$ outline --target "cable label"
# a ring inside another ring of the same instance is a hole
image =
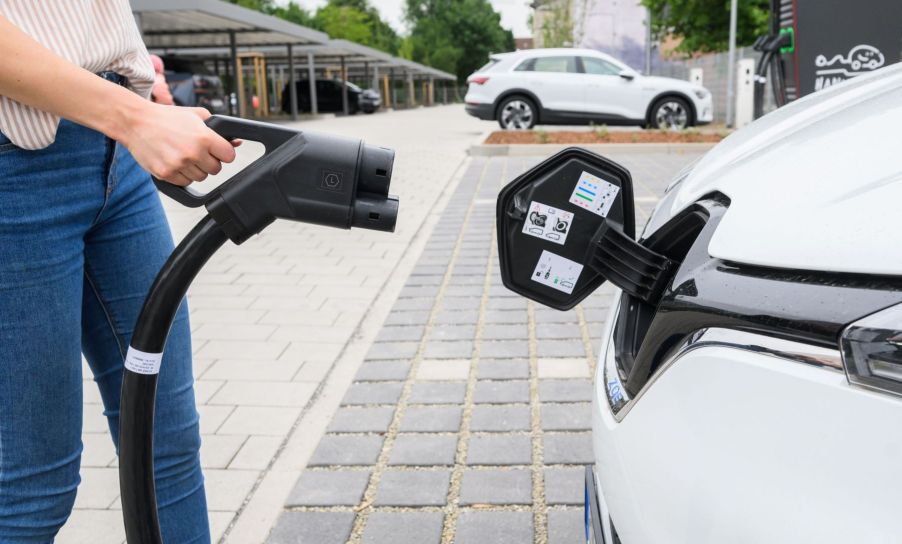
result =
[[[149,375],[158,374],[160,369],[163,353],[147,353],[136,349],[130,346],[128,350],[124,365],[126,369],[136,373]]]

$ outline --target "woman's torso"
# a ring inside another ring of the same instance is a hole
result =
[[[129,6],[128,0],[0,0],[0,14],[41,44],[67,60],[92,72],[114,71],[128,78],[130,89],[147,98],[154,83],[154,71]],[[53,142],[59,122],[58,117],[25,105],[0,95],[0,131],[19,147],[27,149],[45,148]]]

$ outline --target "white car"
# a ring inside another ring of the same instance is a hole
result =
[[[596,369],[593,425],[595,464],[587,470],[588,537],[599,543],[879,543],[902,542],[902,325],[902,245],[898,242],[902,215],[902,66],[896,65],[819,92],[779,109],[729,137],[673,181],[642,234],[643,244],[667,248],[678,265],[660,297],[647,303],[621,294],[611,313]],[[679,226],[688,213],[697,219]]]
[[[503,129],[528,129],[537,124],[581,124],[634,125],[676,129],[709,123],[713,120],[711,93],[703,87],[673,78],[644,76],[610,56],[593,50],[575,49],[537,49],[491,55],[490,62],[468,78],[469,88],[465,98],[466,112],[483,120],[497,120]]]

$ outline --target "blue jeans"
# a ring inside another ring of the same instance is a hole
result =
[[[0,543],[50,543],[70,514],[79,482],[83,404],[81,353],[86,357],[99,390],[114,444],[118,444],[118,419],[123,363],[137,316],[151,282],[173,248],[172,237],[158,197],[150,179],[126,149],[97,132],[63,120],[54,144],[41,151],[21,151],[0,133]],[[198,414],[195,408],[188,315],[183,302],[171,331],[159,378],[154,439],[157,496],[163,536],[167,544],[210,542],[206,503],[199,457],[200,439]]]

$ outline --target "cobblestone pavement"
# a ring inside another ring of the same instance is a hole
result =
[[[610,290],[602,288],[572,311],[560,312],[530,303],[503,288],[498,271],[494,229],[495,197],[501,186],[541,158],[473,158],[347,390],[293,490],[267,542],[274,544],[303,543],[327,544],[352,543],[432,544],[583,543],[583,465],[592,461],[590,434],[591,385],[600,334],[610,301]],[[671,175],[697,155],[626,154],[612,157],[632,170],[637,204],[637,221],[641,227]]]

